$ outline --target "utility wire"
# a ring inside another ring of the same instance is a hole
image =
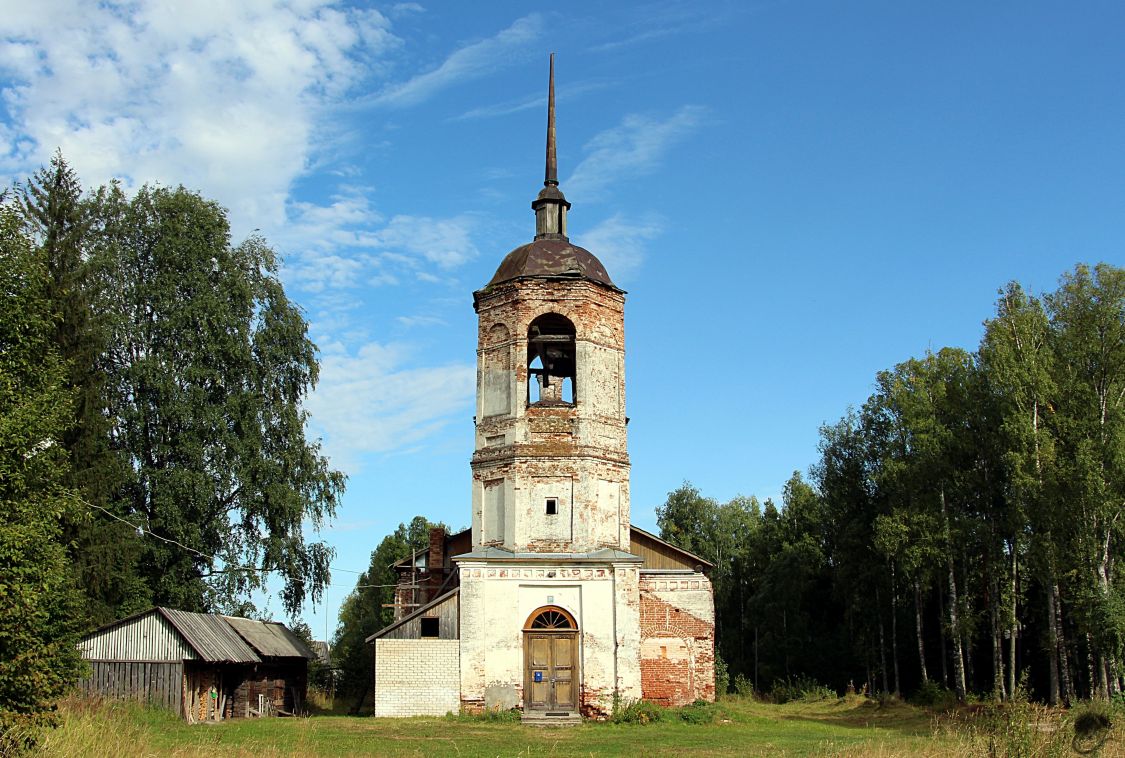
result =
[[[215,556],[209,555],[175,540],[155,533],[141,525],[132,522],[116,514],[101,506],[88,502],[81,498],[76,498],[84,505],[90,508],[95,509],[128,526],[138,533],[153,537],[163,542],[174,545],[196,556],[212,562],[222,561]],[[221,569],[218,573],[250,572],[263,573],[280,573],[278,569],[262,568],[238,565]],[[354,589],[369,588],[388,588],[400,586],[396,584],[382,585],[355,585]],[[329,570],[357,574],[363,574],[364,572],[330,566]],[[292,581],[304,583],[307,581],[299,577],[292,577]],[[332,587],[347,588],[347,585],[327,585]]]

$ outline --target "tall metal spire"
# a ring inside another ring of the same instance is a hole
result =
[[[566,231],[566,214],[571,205],[558,187],[558,180],[556,150],[554,78],[554,55],[552,52],[550,59],[546,161],[544,188],[540,191],[536,200],[531,203],[536,215],[536,232],[535,239],[556,239],[567,240]]]
[[[548,112],[546,155],[545,186],[558,186],[556,150],[554,69],[554,53],[550,53],[550,62]]]

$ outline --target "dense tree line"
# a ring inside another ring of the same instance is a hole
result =
[[[19,701],[7,687],[23,687],[48,703],[58,692],[53,679],[8,679],[19,674],[10,664],[26,652],[30,678],[47,671],[61,683],[74,680],[73,641],[79,632],[156,604],[197,611],[251,612],[250,593],[277,576],[285,610],[293,615],[306,597],[317,598],[329,579],[330,547],[305,539],[305,524],[317,527],[333,514],[345,477],[330,468],[317,443],[306,438],[303,400],[317,380],[318,362],[303,316],[282,290],[274,253],[260,237],[232,245],[225,209],[184,188],[144,187],[130,196],[114,183],[87,194],[60,155],[25,183],[0,193],[0,296],[4,297],[0,338],[0,496],[6,506],[0,536],[0,711],[39,708]],[[49,647],[62,638],[69,653],[50,663]]]
[[[940,684],[964,699],[970,691],[1008,699],[1022,686],[1052,703],[1118,694],[1125,674],[1125,580],[1116,569],[1125,539],[1125,270],[1104,264],[1067,273],[1056,290],[1037,299],[1014,282],[1002,290],[977,352],[945,347],[878,373],[870,399],[821,431],[820,454],[807,482],[796,472],[785,487],[781,507],[741,497],[722,505],[685,483],[657,511],[663,537],[713,561],[719,651],[738,684],[766,691],[777,680],[806,675],[842,690],[850,683],[896,694]]]
[[[11,207],[0,207],[0,510],[4,515],[0,528],[0,756],[15,753],[34,742],[37,727],[51,723],[51,706],[78,674],[79,664],[76,642],[81,628],[81,599],[69,576],[60,523],[75,517],[78,507],[67,484],[71,468],[59,440],[67,427],[74,403],[66,388],[66,367],[52,341],[54,322],[48,299],[48,273],[44,262],[26,234],[21,220]]]
[[[450,531],[443,523],[432,523],[422,516],[416,516],[408,523],[400,523],[395,531],[383,538],[371,555],[369,568],[357,578],[356,587],[344,600],[339,611],[338,625],[333,642],[333,661],[340,671],[339,686],[341,693],[356,698],[354,708],[358,712],[372,679],[373,649],[365,642],[368,637],[394,621],[395,586],[399,578],[393,564],[413,555],[428,550],[430,529],[437,527]]]

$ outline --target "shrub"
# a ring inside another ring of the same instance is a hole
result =
[[[617,724],[644,724],[663,720],[665,716],[664,708],[645,700],[636,700],[623,705],[619,697],[615,696],[614,701],[614,707],[609,722]]]
[[[722,657],[716,654],[714,668],[716,698],[728,693],[730,686],[730,677],[728,668]]]
[[[749,697],[754,695],[754,690],[753,683],[742,674],[737,674],[734,680],[733,688],[735,693],[744,697]]]
[[[802,674],[782,680],[775,680],[770,692],[770,698],[776,703],[784,703],[799,700],[805,702],[815,702],[830,699],[834,699],[838,696],[833,689],[819,683],[808,675]]]
[[[710,703],[703,700],[697,700],[691,704],[678,709],[678,714],[681,720],[690,724],[709,724],[714,723],[719,720],[723,713],[722,709],[714,703]]]
[[[945,710],[952,708],[957,704],[956,696],[952,691],[931,680],[923,683],[909,699],[912,704],[920,706],[933,707]]]

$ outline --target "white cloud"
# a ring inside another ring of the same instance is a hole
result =
[[[365,454],[386,452],[408,446],[440,430],[457,414],[470,415],[475,385],[475,367],[470,364],[455,363],[436,367],[410,367],[405,365],[410,356],[402,346],[381,344],[372,342],[353,352],[334,347],[326,348],[321,358],[320,383],[307,402],[315,431],[324,437],[324,448],[336,467],[355,472]]]
[[[456,121],[500,117],[531,109],[546,111],[547,101],[547,94],[545,90],[539,94],[527,96],[521,99],[509,100],[499,103],[474,108],[452,119]],[[605,81],[588,81],[557,89],[557,97],[562,108],[562,103],[581,94],[606,88],[611,84]]]
[[[436,69],[416,76],[400,84],[391,86],[372,100],[373,104],[397,107],[403,107],[415,105],[456,83],[480,77],[512,61],[512,53],[538,37],[544,24],[539,14],[531,14],[515,21],[512,25],[490,38],[462,47],[453,53]]]
[[[289,204],[291,223],[277,232],[274,242],[286,252],[285,281],[310,293],[320,293],[329,288],[338,289],[399,284],[405,271],[413,278],[430,283],[442,283],[444,279],[427,270],[427,266],[446,272],[476,257],[477,250],[471,238],[475,222],[472,216],[444,218],[398,215],[385,221],[372,207],[364,188],[352,188],[349,192],[333,197],[327,205],[299,202]]]
[[[397,253],[409,260],[422,260],[435,264],[444,269],[451,269],[476,257],[478,251],[472,242],[470,232],[474,225],[473,217],[463,215],[445,219],[406,215],[399,215],[390,219],[386,226],[374,234],[371,241],[372,245],[388,251],[388,255]]]
[[[614,281],[619,283],[628,279],[640,266],[644,259],[645,243],[659,236],[664,226],[658,218],[650,216],[638,221],[630,221],[619,212],[575,239],[577,244],[592,251],[599,258]]]
[[[402,316],[396,317],[396,322],[407,328],[445,325],[447,322],[440,317],[431,315],[415,315],[413,316]]]
[[[575,169],[571,177],[563,184],[568,194],[590,198],[595,197],[612,183],[644,175],[655,170],[673,145],[697,129],[702,122],[706,110],[698,106],[683,106],[675,114],[663,120],[636,114],[626,116],[620,125],[598,134],[585,147],[587,155]]]
[[[5,31],[0,39],[0,71],[5,77],[2,95],[9,120],[0,130],[0,170],[9,180],[22,178],[59,148],[87,185],[94,186],[118,177],[131,187],[148,181],[199,187],[229,208],[236,237],[256,227],[271,231],[286,222],[286,199],[293,181],[306,170],[322,136],[321,112],[366,78],[379,57],[400,44],[377,11],[339,10],[320,0],[292,3],[278,1],[109,4],[75,1],[22,4],[5,12]]]

